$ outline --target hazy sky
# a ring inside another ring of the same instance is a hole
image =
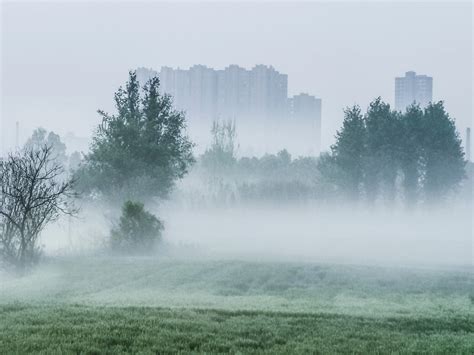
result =
[[[98,108],[111,109],[114,90],[126,79],[127,70],[141,66],[158,68],[164,65],[186,68],[194,64],[204,64],[218,69],[234,63],[249,68],[256,64],[267,64],[288,75],[290,94],[305,92],[321,97],[323,101],[323,145],[327,147],[341,122],[343,106],[359,103],[364,109],[370,100],[379,95],[392,104],[394,100],[394,78],[411,69],[434,77],[434,100],[444,99],[449,112],[456,119],[464,137],[465,126],[472,125],[472,6],[470,2],[423,3],[351,2],[280,3],[261,2],[229,3],[114,3],[106,2],[58,3],[2,3],[2,148],[9,148],[14,142],[13,128],[15,121],[20,121],[22,139],[35,127],[42,126],[62,134],[72,132],[80,136],[88,136],[99,121]]]

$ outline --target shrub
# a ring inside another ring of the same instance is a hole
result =
[[[126,201],[122,208],[122,213],[118,225],[113,228],[111,232],[111,246],[113,250],[128,253],[144,252],[152,250],[161,239],[161,234],[164,228],[163,224],[156,216],[145,210],[144,205],[139,202]]]

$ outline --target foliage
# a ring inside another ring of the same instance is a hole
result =
[[[364,161],[366,153],[366,133],[365,124],[359,106],[355,106],[344,110],[344,116],[343,127],[336,135],[336,143],[331,147],[334,159],[333,163],[329,160],[332,158],[326,156],[321,159],[320,166],[324,171],[324,164],[335,164],[341,168],[337,175],[334,174],[334,168],[327,166],[328,170],[324,173],[331,175],[329,179],[337,179],[347,195],[352,200],[356,200],[359,198],[361,185],[363,179]]]
[[[236,154],[235,139],[236,133],[235,122],[229,121],[219,122],[221,121],[214,121],[211,130],[213,142],[210,148],[206,150],[201,159],[202,165],[214,173],[221,172],[225,169],[228,169],[234,165],[236,161]]]
[[[60,136],[52,131],[48,133],[44,128],[40,127],[33,131],[32,135],[25,144],[26,149],[40,149],[45,146],[51,147],[51,157],[64,166],[67,163],[66,146],[61,140]]]
[[[278,202],[305,201],[312,198],[322,197],[327,192],[320,182],[318,166],[318,159],[314,157],[301,157],[293,159],[286,149],[275,154],[267,154],[259,158],[255,157],[243,157],[239,159],[235,159],[232,165],[220,165],[220,169],[216,169],[211,165],[204,163],[205,156],[201,156],[196,173],[197,177],[207,182],[208,191],[205,193],[212,198],[213,203],[231,204],[241,202]]]
[[[82,162],[82,155],[78,152],[76,151],[72,153],[69,158],[68,165],[70,172],[74,173],[77,169],[78,170]]]
[[[398,125],[398,116],[396,112],[391,111],[389,104],[383,102],[380,97],[371,102],[364,118],[366,134],[366,155],[364,156],[365,162],[365,189],[367,200],[373,204],[378,195],[389,202],[393,202],[395,195],[395,181],[398,169],[397,163],[398,146],[400,142],[400,131]]]
[[[422,143],[423,137],[424,114],[422,109],[417,105],[412,105],[408,107],[400,124],[400,128],[402,132],[400,144],[399,157],[400,170],[403,175],[403,191],[406,204],[411,207],[416,204],[420,196],[420,183],[422,176],[423,162],[422,157],[424,152]]]
[[[98,128],[94,136],[90,154],[86,155],[84,163],[77,173],[81,189],[87,193],[96,192],[110,201],[129,199],[147,202],[155,198],[163,198],[168,195],[176,180],[184,176],[193,162],[192,145],[185,133],[185,115],[173,109],[171,96],[159,94],[159,79],[155,77],[151,79],[141,88],[134,72],[130,72],[128,81],[125,88],[120,87],[115,95],[116,114],[112,115],[102,111],[98,111],[102,118],[102,123]]]
[[[111,236],[111,246],[113,250],[130,253],[151,251],[160,239],[163,228],[162,222],[152,214],[145,210],[143,203],[137,203],[130,201],[126,201],[122,208],[122,213],[118,225],[112,229]]]
[[[422,175],[423,177],[423,189],[426,200],[433,202],[446,196],[452,188],[457,188],[462,180],[465,176],[465,165],[464,154],[459,135],[456,129],[455,123],[445,110],[442,102],[431,104],[424,110],[423,125],[423,138],[421,139],[423,152],[421,157],[423,165]]]
[[[291,156],[285,149],[275,154],[267,154],[260,158],[240,158],[236,165],[236,176],[238,176],[238,181],[237,188],[239,197],[244,201],[279,202],[304,201],[317,196],[319,191],[318,186],[318,179],[317,159],[310,157],[301,157],[293,160]]]
[[[338,133],[330,155],[322,156],[319,164],[321,175],[331,181],[339,192],[355,202],[364,196],[369,203],[374,203],[378,198],[392,204],[397,196],[397,191],[402,191],[398,196],[410,207],[421,201],[428,203],[444,200],[452,191],[457,189],[465,175],[465,166],[464,155],[454,121],[446,112],[442,102],[429,104],[424,110],[414,104],[404,113],[392,111],[389,105],[378,98],[370,104],[366,114],[362,116],[360,110],[357,106],[346,110],[342,129]]]
[[[64,172],[63,166],[54,158],[53,147],[44,146],[37,149],[33,144],[30,148],[26,148],[22,151],[10,154],[5,160],[0,162],[0,256],[4,262],[17,268],[23,270],[37,262],[40,254],[40,249],[38,245],[38,237],[46,225],[55,220],[62,214],[71,214],[75,211],[71,208],[69,199],[72,195],[72,181],[59,178]]]

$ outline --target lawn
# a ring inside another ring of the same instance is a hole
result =
[[[191,261],[144,258],[111,258],[51,259],[31,274],[22,278],[2,277],[0,287],[0,353],[117,353],[234,352],[300,353],[317,352],[386,353],[391,352],[474,353],[474,295],[471,269],[448,270],[413,268],[392,268],[302,263],[196,260]]]

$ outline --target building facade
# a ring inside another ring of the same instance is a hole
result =
[[[405,73],[405,77],[399,77],[395,78],[395,109],[399,111],[405,111],[407,107],[415,103],[419,104],[422,108],[427,106],[432,100],[433,78],[426,75],[418,75],[413,70]]]
[[[175,69],[163,66],[159,72],[146,68],[138,68],[136,72],[138,80],[143,84],[150,78],[157,75],[160,79],[160,93],[172,95],[175,108],[186,112],[190,127],[196,129],[204,125],[207,130],[213,120],[235,120],[240,132],[247,127],[249,132],[255,132],[256,125],[270,135],[277,136],[278,127],[286,127],[280,130],[283,138],[290,130],[301,129],[301,134],[294,133],[299,136],[291,139],[298,139],[310,133],[313,147],[311,151],[319,151],[321,132],[321,100],[307,94],[301,94],[288,98],[288,76],[277,71],[272,66],[258,65],[249,70],[236,65],[230,65],[220,71],[201,65],[195,65],[187,69]]]

